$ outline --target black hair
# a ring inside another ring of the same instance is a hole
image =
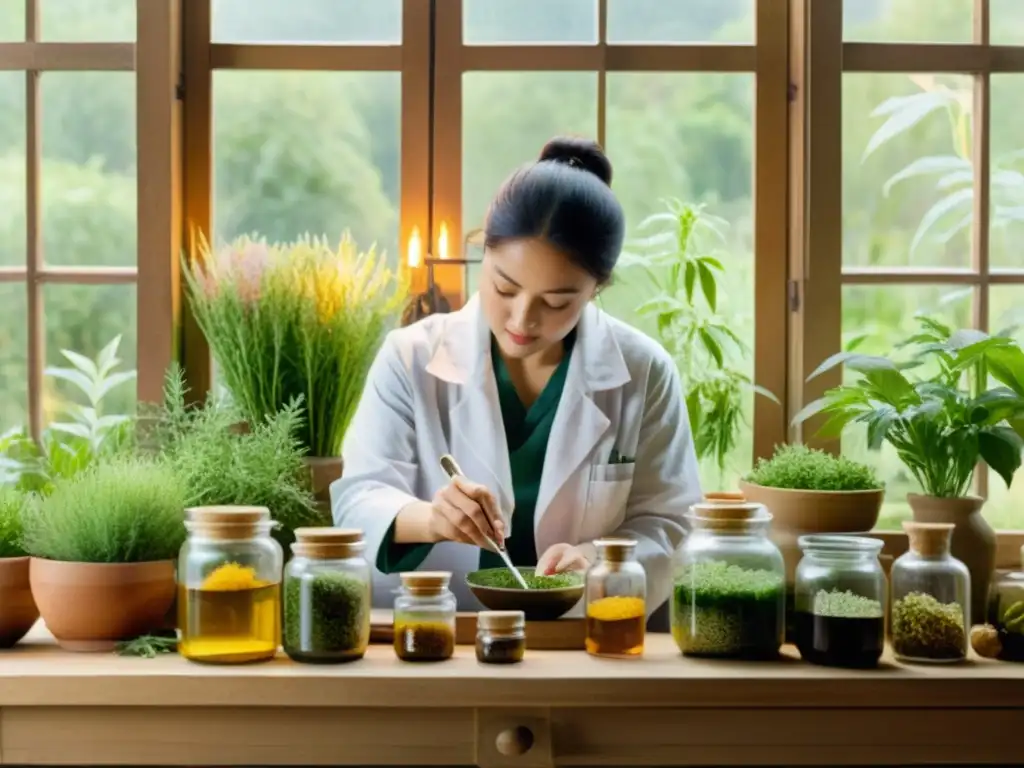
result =
[[[495,247],[506,241],[530,238],[543,238],[602,284],[609,280],[621,251],[625,234],[625,219],[622,207],[611,189],[612,166],[601,147],[595,141],[572,137],[558,137],[550,140],[543,148],[537,161],[513,172],[502,185],[490,206],[484,230],[486,248]]]

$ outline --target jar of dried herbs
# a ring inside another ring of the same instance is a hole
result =
[[[525,615],[523,611],[512,610],[502,611],[480,611],[477,616],[476,657],[481,663],[500,664],[518,663],[523,660],[526,648]]]
[[[284,580],[284,651],[295,661],[311,663],[336,663],[362,658],[369,644],[371,599],[371,573],[369,565],[363,555],[364,544],[362,532],[358,530],[331,528],[300,528],[295,531],[296,540],[292,545],[293,556],[286,568]]]
[[[394,604],[394,649],[399,659],[406,661],[439,661],[448,659],[454,654],[457,602],[449,588],[451,572],[433,572],[408,572],[400,574],[401,586]]]
[[[762,504],[723,501],[694,504],[686,516],[693,531],[675,555],[673,592],[670,604],[671,628],[674,639],[684,655],[760,659],[776,657],[783,641],[785,598],[784,561],[778,548],[767,536],[772,517]]]
[[[987,619],[989,626],[985,628],[990,635],[989,649],[975,647],[981,655],[996,657],[1005,661],[1024,662],[1024,547],[1021,547],[1021,570],[998,574],[991,587],[989,601],[987,608]]]
[[[957,662],[967,657],[970,608],[970,575],[965,565],[950,554],[950,542],[954,526],[950,523],[905,522],[903,526],[908,536],[909,550],[893,563],[891,574],[892,605],[891,612],[891,634],[893,650],[897,659],[912,662]]]

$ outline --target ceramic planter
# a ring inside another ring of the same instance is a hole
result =
[[[39,611],[33,598],[29,582],[30,557],[0,558],[0,648],[10,648],[23,638],[39,617]]]
[[[318,508],[323,516],[326,525],[331,525],[331,518],[330,485],[335,481],[341,478],[343,473],[343,457],[305,457],[304,462],[311,472],[312,488]]]
[[[951,555],[960,560],[967,566],[971,579],[971,621],[976,624],[984,623],[988,598],[989,586],[995,569],[996,551],[996,533],[980,513],[985,500],[977,496],[945,498],[908,493],[908,500],[915,522],[938,523],[950,523],[954,525],[950,548]]]
[[[106,564],[63,562],[32,557],[30,565],[30,579],[32,594],[48,629],[62,647],[72,651],[112,651],[119,641],[130,639],[162,628],[175,596],[174,561]]]

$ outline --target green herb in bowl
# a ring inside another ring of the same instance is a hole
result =
[[[477,571],[468,575],[466,580],[472,585],[493,588],[522,590],[521,586],[513,574],[506,568],[496,568]],[[535,575],[531,569],[520,569],[529,589],[556,589],[580,585],[582,579],[581,575],[573,572],[550,575]]]
[[[560,617],[580,601],[584,590],[584,574],[579,572],[569,572],[548,576],[536,575],[533,567],[521,567],[520,572],[530,588],[524,590],[511,572],[504,568],[482,569],[466,575],[466,582],[473,594],[486,608],[494,610],[522,610],[529,621],[555,620]]]

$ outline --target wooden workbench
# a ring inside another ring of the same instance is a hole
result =
[[[389,646],[372,646],[366,660],[344,666],[318,667],[295,664],[282,654],[274,662],[244,667],[202,667],[172,655],[149,659],[62,652],[38,629],[25,644],[0,654],[0,764],[148,765],[370,765],[374,764],[520,766],[571,765],[851,765],[982,763],[1009,765],[1020,762],[1024,711],[1024,666],[982,660],[955,667],[900,667],[888,661],[877,671],[849,672],[799,663],[794,650],[773,664],[683,660],[667,635],[650,636],[645,657],[634,661],[599,660],[578,652],[532,651],[523,664],[513,667],[479,666],[470,647],[459,646],[454,660],[429,666],[397,662]],[[502,755],[498,742],[509,752],[532,741],[524,755]]]

